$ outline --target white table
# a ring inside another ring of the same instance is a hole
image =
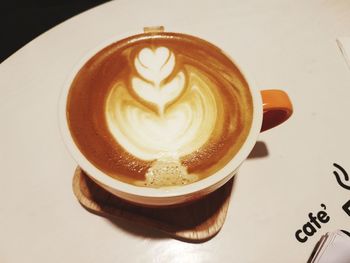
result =
[[[31,42],[0,65],[0,262],[250,262],[306,262],[314,246],[323,233],[340,228],[350,230],[350,218],[340,207],[350,198],[350,192],[337,184],[333,172],[333,162],[339,163],[350,172],[350,127],[349,123],[350,105],[350,72],[336,44],[336,37],[350,35],[350,2],[310,0],[194,1],[183,0],[169,1],[154,0],[144,1],[123,0],[110,2],[73,18],[47,32]],[[183,32],[203,36],[222,47],[229,54],[251,71],[261,88],[281,88],[289,93],[295,108],[294,116],[282,126],[262,134],[259,139],[268,149],[268,156],[246,160],[236,178],[232,198],[225,225],[219,234],[210,241],[200,244],[190,244],[171,239],[154,230],[119,221],[113,222],[89,213],[81,207],[74,197],[71,187],[72,174],[76,165],[62,143],[57,122],[57,104],[61,88],[70,71],[87,52],[106,40],[127,32],[140,32],[146,25],[164,25],[167,30]],[[298,242],[294,235],[308,220],[308,213],[322,211],[321,203],[325,204],[330,220],[304,243]]]

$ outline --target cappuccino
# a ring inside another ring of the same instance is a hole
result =
[[[240,149],[247,137],[251,126],[253,115],[253,102],[247,82],[232,61],[217,47],[201,39],[184,34],[163,32],[150,32],[129,37],[116,42],[101,50],[85,63],[75,77],[70,88],[67,103],[67,118],[70,131],[76,145],[89,161],[106,174],[118,180],[138,186],[163,187],[187,184],[200,180],[215,173],[227,164]]]

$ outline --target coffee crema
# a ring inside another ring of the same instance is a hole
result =
[[[67,118],[70,131],[75,143],[87,159],[99,169],[110,176],[124,182],[138,186],[163,187],[192,183],[211,175],[226,165],[240,149],[247,137],[252,123],[253,103],[247,82],[232,61],[217,47],[199,38],[179,33],[155,32],[136,35],[113,43],[96,54],[82,67],[73,80],[69,91],[67,103]]]

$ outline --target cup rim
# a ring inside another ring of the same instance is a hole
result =
[[[111,177],[96,167],[83,155],[74,141],[71,135],[68,124],[66,113],[66,104],[71,84],[78,72],[85,63],[100,50],[109,45],[119,40],[135,35],[140,34],[140,32],[128,32],[123,34],[119,34],[103,42],[87,52],[73,68],[64,83],[61,92],[58,105],[58,118],[60,133],[66,147],[73,158],[76,162],[88,175],[102,184],[108,187],[126,195],[130,195],[149,198],[164,198],[184,196],[205,190],[223,181],[226,181],[232,177],[237,169],[248,156],[255,144],[261,128],[263,113],[263,109],[262,98],[253,78],[249,75],[247,69],[243,69],[241,64],[240,64],[226,52],[222,51],[235,65],[246,81],[253,101],[253,114],[251,128],[245,141],[239,150],[227,164],[213,174],[205,178],[190,184],[172,187],[156,188],[132,185]],[[182,32],[179,34],[190,35],[208,41],[217,47],[221,48],[217,43],[213,43],[205,37],[195,34],[187,34]],[[165,31],[168,33],[178,33],[173,31]]]

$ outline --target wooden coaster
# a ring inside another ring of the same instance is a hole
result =
[[[99,186],[92,180],[78,167],[75,172],[73,180],[73,190],[75,195],[84,208],[93,213],[108,218],[112,219],[117,217],[128,221],[153,227],[164,232],[177,239],[189,242],[202,242],[208,240],[217,234],[220,230],[225,220],[229,204],[230,197],[233,184],[233,179],[217,190],[203,198],[197,201],[179,206],[162,208],[151,208],[135,205],[113,195]]]

